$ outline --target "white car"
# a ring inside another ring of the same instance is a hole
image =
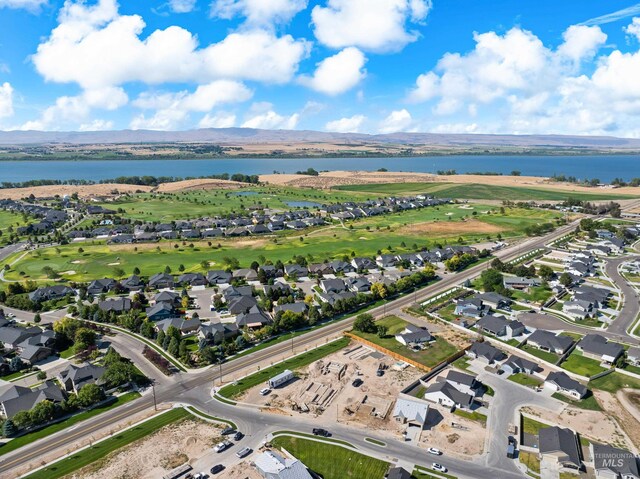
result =
[[[214,448],[213,448],[215,452],[220,453],[227,449],[227,448],[231,446],[231,443],[228,441],[223,441],[215,445]]]
[[[260,395],[264,396],[268,395],[271,391],[271,389],[269,388],[264,388],[259,391]]]
[[[250,454],[252,451],[252,449],[247,447],[244,448],[239,451],[235,453],[238,458],[243,458]]]
[[[447,472],[447,468],[437,463],[433,463],[432,465],[432,469],[440,472],[445,473]]]
[[[434,455],[441,455],[442,453],[439,449],[431,447],[427,449],[427,452]]]

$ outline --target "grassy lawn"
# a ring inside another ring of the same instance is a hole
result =
[[[395,316],[387,316],[375,324],[387,326],[388,330],[387,336],[381,338],[376,334],[364,333],[353,331],[354,334],[398,354],[424,365],[428,367],[433,367],[452,355],[457,352],[456,347],[439,337],[423,350],[416,352],[403,345],[396,340],[394,335],[403,331],[408,324],[407,322]]]
[[[0,235],[0,246],[3,246],[8,243],[11,233],[8,228],[12,228],[15,233],[18,227],[27,225],[27,224],[36,222],[36,220],[27,217],[26,220],[21,214],[2,210],[0,210],[0,231],[3,235]]]
[[[601,372],[607,370],[602,367],[598,361],[590,358],[584,357],[581,352],[575,349],[560,366],[564,369],[583,376],[590,377]]]
[[[130,392],[120,396],[114,401],[108,404],[74,415],[63,421],[51,425],[33,432],[28,433],[13,439],[0,448],[0,456],[8,453],[37,440],[58,432],[97,415],[120,406],[141,396],[136,392]]]
[[[537,454],[529,452],[519,451],[518,455],[519,461],[523,464],[530,470],[535,473],[540,474],[540,461]]]
[[[553,294],[550,288],[542,286],[531,287],[528,292],[514,290],[512,293],[514,299],[522,301],[527,299],[529,302],[542,304],[548,300]]]
[[[537,387],[541,385],[542,381],[538,378],[522,373],[517,373],[509,376],[508,379],[518,384],[530,387]]]
[[[138,267],[142,276],[150,276],[169,267],[176,273],[180,264],[186,267],[185,272],[200,272],[217,267],[225,267],[227,258],[239,258],[241,267],[247,267],[262,256],[274,262],[280,260],[286,263],[297,255],[306,256],[310,262],[320,262],[352,255],[375,256],[378,251],[399,253],[410,252],[423,247],[432,247],[437,243],[455,243],[461,235],[467,243],[486,240],[486,234],[469,230],[468,224],[462,223],[463,218],[468,218],[472,213],[453,204],[362,219],[350,223],[347,229],[328,226],[297,232],[282,232],[272,237],[216,238],[209,247],[208,241],[181,242],[163,241],[156,243],[109,245],[99,239],[82,244],[83,253],[78,253],[78,244],[64,245],[30,251],[5,274],[8,280],[35,280],[44,284],[51,282],[42,271],[47,266],[58,272],[64,281],[86,281],[101,277],[116,277],[117,270],[122,269],[127,277]],[[493,231],[500,232],[504,238],[522,236],[526,226],[552,220],[554,213],[541,210],[530,210],[519,208],[507,208],[505,215],[483,212],[496,210],[494,206],[470,205],[478,214],[475,221],[489,223]]]
[[[371,479],[382,479],[389,466],[387,462],[350,451],[342,447],[299,438],[282,436],[274,438],[272,442],[273,446],[285,449],[297,458],[311,470],[320,475],[325,479],[343,479],[347,478],[358,479],[364,478]]]
[[[546,428],[551,426],[544,423],[539,422],[526,416],[522,416],[522,431],[526,434],[537,435],[540,429]]]
[[[456,367],[463,370],[468,370],[471,360],[471,358],[465,355],[464,355],[454,361],[452,364]]]
[[[490,199],[499,198],[503,200],[566,200],[568,197],[591,201],[625,197],[626,195],[595,193],[588,193],[564,191],[557,191],[546,189],[498,186],[481,184],[429,183],[402,183],[400,184],[379,184],[347,185],[334,187],[334,190],[385,194],[383,195],[427,193],[436,197],[459,199]]]
[[[554,398],[569,404],[575,407],[587,410],[601,411],[602,410],[594,395],[589,391],[585,397],[581,400],[574,400],[565,396],[565,395],[559,393],[555,393],[551,396]]]
[[[454,314],[455,309],[456,305],[454,304],[450,304],[443,308],[439,309],[436,313],[438,315],[443,319],[447,321],[453,321],[457,319],[458,315]]]
[[[520,349],[529,353],[541,359],[550,363],[554,364],[561,358],[557,354],[545,351],[543,351],[525,344]]]
[[[279,436],[299,436],[303,438],[313,439],[335,444],[355,448],[352,444],[346,441],[331,438],[319,437],[312,434],[293,431],[281,430],[283,431],[277,431],[272,434],[274,437]]]
[[[612,373],[589,382],[588,387],[601,390],[615,394],[619,390],[625,388],[640,389],[640,380],[617,372]]]
[[[486,415],[476,412],[472,412],[466,411],[459,409],[455,409],[454,414],[460,417],[464,418],[481,423],[483,426],[486,425],[487,417]]]
[[[185,409],[192,413],[194,415],[201,416],[207,419],[220,423],[226,424],[232,428],[237,429],[237,425],[232,421],[221,418],[204,413],[194,407],[190,406],[185,406]]]
[[[411,475],[412,479],[438,479],[442,478],[451,479],[457,479],[457,477],[446,473],[436,472],[432,473],[423,468],[417,466],[414,470]]]
[[[308,365],[321,358],[339,350],[347,346],[350,341],[348,338],[343,338],[319,347],[260,371],[221,388],[219,393],[222,397],[230,399],[235,398],[243,392],[257,385],[265,383],[269,379],[287,369],[294,370]]]
[[[103,458],[108,454],[120,448],[139,440],[148,435],[167,425],[190,416],[190,413],[180,407],[161,414],[152,419],[120,433],[79,452],[69,457],[42,469],[27,476],[25,479],[57,479],[65,476],[77,470]]]

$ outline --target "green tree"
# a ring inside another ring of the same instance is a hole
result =
[[[170,341],[167,349],[168,353],[175,357],[178,357],[179,351],[180,342],[177,338],[173,337],[172,337]]]
[[[482,284],[482,288],[487,292],[495,291],[503,286],[503,275],[496,269],[491,268],[482,272],[480,278]]]
[[[378,337],[383,338],[387,335],[388,331],[388,330],[387,326],[382,325],[378,325],[377,328],[377,333]]]
[[[34,317],[34,322],[36,323],[40,323],[41,321],[41,317],[40,313],[36,313]]]
[[[354,321],[353,328],[354,330],[365,333],[375,333],[377,329],[372,315],[367,313],[365,313],[357,316],[356,320]]]
[[[134,275],[139,275],[140,273],[140,269],[138,267],[134,267],[133,272]]]
[[[554,271],[550,266],[546,265],[541,265],[538,269],[538,274],[543,280],[548,281],[552,279],[554,275]]]
[[[165,333],[161,328],[158,332],[156,340],[157,344],[162,347],[163,344],[165,339]]]
[[[37,425],[46,423],[54,418],[56,410],[56,408],[52,401],[44,400],[35,405],[31,410],[31,419],[32,423]]]
[[[31,412],[28,410],[23,410],[17,412],[13,417],[13,421],[15,425],[20,429],[28,428],[32,425]]]
[[[17,433],[18,429],[14,423],[11,419],[7,419],[3,424],[2,429],[2,435],[7,438],[11,437]]]
[[[87,384],[81,388],[77,395],[78,397],[79,404],[84,407],[88,407],[101,401],[104,399],[104,393],[101,387],[95,384]]]
[[[559,281],[563,286],[567,287],[571,285],[573,281],[571,277],[568,273],[565,272],[560,276]]]

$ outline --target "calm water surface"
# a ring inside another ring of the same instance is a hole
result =
[[[365,158],[260,159],[165,160],[139,160],[53,161],[18,161],[0,162],[0,181],[19,182],[36,179],[83,179],[96,181],[118,177],[139,175],[189,177],[197,177],[223,173],[266,174],[276,172],[291,173],[311,167],[317,170],[374,170],[385,168],[394,171],[435,172],[439,170],[455,169],[458,173],[491,171],[506,174],[518,169],[524,175],[540,176],[565,175],[584,179],[598,178],[603,181],[609,181],[617,177],[627,180],[640,176],[640,155],[558,156],[485,156],[457,155],[442,157]]]

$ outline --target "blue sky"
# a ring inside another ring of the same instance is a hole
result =
[[[502,0],[498,1],[456,0],[120,0],[0,0],[0,129],[68,130],[137,129],[181,130],[202,127],[248,127],[385,133],[403,131],[458,133],[578,134],[640,137],[640,3],[614,0]]]

